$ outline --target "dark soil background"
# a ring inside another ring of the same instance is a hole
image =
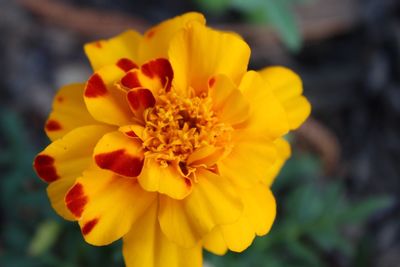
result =
[[[33,156],[49,143],[43,132],[44,121],[51,108],[52,98],[59,87],[67,83],[86,80],[91,71],[81,45],[90,40],[110,37],[128,28],[133,28],[143,31],[149,26],[162,20],[190,10],[198,10],[205,13],[209,24],[217,28],[238,31],[252,47],[251,68],[257,69],[265,66],[278,64],[293,68],[303,78],[305,95],[311,100],[313,108],[312,115],[303,127],[290,137],[294,147],[294,154],[274,186],[279,205],[283,207],[271,234],[259,240],[243,255],[230,254],[220,259],[206,254],[207,264],[211,266],[361,266],[400,267],[400,2],[395,0],[313,0],[294,6],[294,15],[303,38],[302,48],[296,53],[287,49],[272,26],[263,24],[251,24],[240,10],[228,9],[217,15],[195,1],[173,0],[169,1],[155,0],[138,1],[74,0],[0,0],[0,135],[0,266],[123,266],[117,244],[110,248],[92,248],[82,241],[78,228],[57,218],[46,200],[45,187],[31,170]]]

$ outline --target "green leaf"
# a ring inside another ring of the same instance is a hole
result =
[[[232,5],[239,10],[247,13],[249,19],[255,22],[262,23],[267,23],[273,26],[277,31],[283,42],[291,52],[297,52],[300,50],[302,43],[302,38],[296,21],[294,12],[292,10],[292,5],[286,1],[278,0],[233,0]]]
[[[317,253],[303,244],[297,241],[293,240],[292,242],[287,242],[287,247],[293,256],[294,256],[300,261],[308,264],[305,266],[314,267],[321,267],[325,266],[319,258]]]
[[[30,255],[35,256],[41,255],[48,251],[53,245],[55,242],[59,234],[60,230],[60,226],[57,222],[52,220],[48,220],[39,225],[39,226],[31,242],[29,247],[28,252]]]
[[[364,221],[374,213],[389,206],[393,203],[393,199],[390,197],[385,196],[381,197],[372,197],[367,199],[363,201],[352,205],[344,212],[340,215],[339,220],[346,223],[352,224],[356,224],[360,223]]]
[[[353,251],[353,246],[341,232],[336,227],[333,229],[325,229],[324,231],[320,231],[310,232],[309,234],[312,240],[322,249],[326,252],[330,252],[335,250],[341,252],[346,255],[351,255]]]
[[[324,204],[322,200],[321,202],[321,197],[316,187],[312,183],[308,183],[298,187],[290,194],[286,200],[285,204],[285,208],[289,217],[290,217],[298,224],[307,224],[315,220],[320,217],[324,210]]]
[[[231,4],[231,0],[195,0],[195,1],[201,8],[203,10],[206,12],[212,13],[213,14],[222,14]]]
[[[266,17],[271,24],[275,26],[282,40],[289,49],[293,52],[297,52],[301,49],[302,40],[299,29],[296,22],[294,14],[290,8],[288,4],[283,1],[279,0],[269,0],[265,1],[264,0],[265,12]]]

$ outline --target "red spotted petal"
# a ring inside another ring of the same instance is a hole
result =
[[[45,127],[46,130],[51,132],[54,131],[58,131],[62,129],[62,127],[60,123],[58,121],[50,119],[50,120],[47,121]]]
[[[155,106],[156,101],[152,93],[149,89],[141,88],[137,89],[130,90],[127,94],[127,98],[129,103],[132,110],[136,112],[137,111],[146,109]]]
[[[126,72],[131,71],[129,70],[134,69],[138,68],[138,65],[133,62],[132,60],[126,58],[121,58],[117,63],[116,62],[117,66]]]
[[[41,154],[37,156],[36,157],[34,161],[34,168],[40,178],[49,183],[54,181],[58,179],[60,177],[59,176],[54,165],[54,158],[48,155],[42,154]]]
[[[85,195],[82,184],[78,183],[76,183],[68,192],[65,198],[66,205],[69,210],[70,210],[72,214],[78,218],[80,218],[88,201],[88,197]]]
[[[128,72],[121,80],[121,84],[125,87],[133,89],[131,88],[134,88],[141,87],[142,85],[140,81],[138,75],[140,74],[137,72]]]
[[[95,160],[98,166],[103,169],[107,169],[121,175],[131,177],[135,177],[139,175],[142,169],[143,164],[143,160],[139,157],[131,156],[123,149],[112,151],[113,152],[99,154],[95,156]]]
[[[98,220],[100,219],[97,218],[93,219],[89,221],[84,224],[81,230],[82,230],[82,234],[84,235],[88,235],[93,229],[97,224],[100,221]]]
[[[142,73],[149,78],[152,79],[156,77],[160,79],[161,83],[167,92],[170,91],[173,78],[173,72],[172,67],[170,63],[167,59],[161,58],[160,58],[148,62],[141,67]]]
[[[102,79],[99,74],[95,73],[89,79],[86,86],[84,95],[89,98],[93,98],[97,97],[102,96],[108,93],[107,87]]]

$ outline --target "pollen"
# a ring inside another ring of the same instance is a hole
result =
[[[216,112],[212,110],[212,98],[205,93],[199,96],[195,96],[190,98],[179,96],[175,91],[171,91],[164,94],[160,95],[154,108],[146,110],[145,117],[145,138],[143,145],[146,157],[155,158],[161,166],[166,166],[173,162],[185,167],[189,168],[189,172],[194,170],[186,165],[187,159],[195,150],[204,146],[211,146],[225,148],[229,146],[231,138],[232,127],[218,120]]]

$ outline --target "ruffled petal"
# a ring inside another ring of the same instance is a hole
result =
[[[63,199],[66,193],[75,181],[90,164],[94,147],[101,137],[108,132],[113,130],[114,127],[102,125],[92,125],[77,128],[71,131],[62,138],[52,143],[44,150],[37,155],[34,161],[34,168],[39,177],[50,184],[47,190],[51,203],[53,207],[59,215],[72,221],[73,217],[66,208]]]
[[[215,110],[221,122],[227,123],[231,125],[235,125],[240,123],[247,119],[249,115],[249,104],[235,84],[226,76],[223,75],[219,75],[211,78],[209,82],[209,90],[211,97],[213,101],[213,110]]]
[[[221,254],[227,248],[232,251],[241,252],[250,246],[256,235],[261,236],[268,233],[274,221],[276,214],[276,205],[275,200],[269,188],[263,184],[259,184],[249,189],[240,189],[240,195],[243,201],[244,209],[243,214],[237,221],[232,224],[217,226],[213,231],[209,233],[203,241],[205,248],[216,254]],[[214,244],[210,242],[216,242]]]
[[[143,165],[144,157],[142,149],[141,142],[136,139],[133,139],[128,137],[119,131],[114,131],[103,136],[94,149],[94,160],[101,169],[109,170],[116,174],[128,177],[137,177],[141,173]]]
[[[60,138],[73,129],[81,126],[93,124],[98,124],[88,112],[83,98],[84,84],[71,84],[61,88],[55,96],[52,107],[53,109],[45,125],[45,131],[49,138],[53,141]]]
[[[97,168],[93,168],[84,172],[82,177],[78,178],[74,186],[70,189],[65,197],[65,201],[68,208],[71,212],[79,221],[82,233],[86,241],[93,245],[106,245],[111,243],[122,237],[130,230],[132,225],[156,199],[156,194],[147,192],[141,188],[136,179],[129,179],[116,175],[109,171],[102,170]]]
[[[180,174],[177,170],[177,166],[170,165],[165,167],[160,165],[153,159],[150,158],[145,160],[144,166],[142,171],[138,179],[140,184],[145,190],[153,192],[158,192],[162,194],[165,194],[172,198],[177,199],[182,199],[186,197],[191,192],[192,188],[192,183],[190,179],[182,176]]]
[[[288,132],[289,128],[288,120],[284,109],[282,105],[275,96],[272,91],[258,73],[250,70],[243,78],[240,84],[239,88],[248,101],[251,103],[251,107],[249,119],[243,126],[247,132],[260,136],[265,136],[271,139],[275,139],[282,136]]]
[[[237,131],[238,136],[236,136],[234,142],[235,144],[230,153],[218,163],[218,168],[221,176],[229,178],[233,183],[241,187],[252,187],[254,183],[263,180],[268,171],[273,165],[277,159],[277,152],[274,143],[265,138],[254,136],[244,132]]]
[[[132,112],[131,112],[126,99],[126,92],[117,87],[117,83],[125,73],[125,72],[115,65],[111,65],[102,68],[91,76],[86,84],[84,95],[84,99],[88,110],[93,117],[98,121],[113,125],[121,126],[131,123]]]
[[[173,84],[175,89],[182,93],[187,93],[191,87],[198,93],[207,91],[208,85],[208,80],[213,76],[219,74],[223,74],[227,76],[237,85],[246,71],[250,53],[250,49],[245,42],[234,34],[220,32],[206,27],[199,23],[192,22],[190,25],[176,35],[171,41],[168,54],[172,66],[174,71],[174,79]]]
[[[202,242],[205,249],[217,255],[223,255],[227,252],[228,248],[226,244],[225,240],[220,229],[221,228],[217,226],[209,233],[203,238]]]
[[[190,247],[194,245],[217,225],[231,223],[238,219],[242,211],[242,204],[239,196],[229,180],[222,176],[217,175],[207,170],[198,169],[196,172],[198,182],[194,184],[192,193],[183,200],[175,200],[165,196],[160,196],[160,202],[159,221],[164,234],[172,241],[184,247]]]
[[[139,62],[138,53],[138,48],[140,43],[142,39],[141,35],[135,31],[129,30],[113,38],[106,40],[102,40],[86,44],[84,47],[85,52],[91,64],[94,71],[96,71],[108,65],[116,65],[125,71],[129,70],[136,67]]]
[[[232,251],[237,252],[241,252],[248,248],[254,240],[255,236],[254,230],[252,229],[248,218],[243,215],[233,224],[224,225],[218,227],[226,243],[227,248]]]
[[[269,67],[264,69],[259,72],[262,77],[267,83],[268,87],[272,90],[274,94],[277,98],[282,104],[287,114],[289,125],[291,130],[298,128],[306,119],[309,115],[311,111],[311,106],[307,99],[302,95],[302,82],[299,76],[295,73],[287,68],[281,67],[275,66],[277,67]]]
[[[276,204],[275,199],[270,189],[266,186],[261,183],[250,189],[242,189],[241,192],[242,199],[244,206],[244,211],[243,216],[247,218],[250,224],[247,226],[253,229],[256,235],[261,236],[266,235],[270,230],[275,219],[276,215]]]
[[[244,207],[244,211],[242,217],[236,222],[232,224],[219,226],[225,241],[229,249],[236,252],[241,252],[250,246],[254,239],[255,235],[262,236],[268,233],[272,226],[276,215],[276,205],[275,200],[269,188],[259,183],[258,185],[250,189],[242,189],[240,193]]]
[[[152,59],[161,57],[168,58],[168,47],[173,36],[185,27],[190,22],[195,21],[201,24],[205,25],[205,19],[203,15],[199,13],[194,12],[190,12],[180,16],[167,20],[149,29],[144,35],[143,41],[140,46],[140,51],[139,51],[141,62],[144,62]]]
[[[265,175],[265,178],[261,181],[269,187],[271,186],[282,167],[291,154],[291,150],[290,145],[284,138],[280,138],[276,140],[275,139],[274,143],[277,150],[277,158],[275,162],[273,164],[267,171]]]
[[[130,232],[123,238],[123,254],[125,261],[126,267],[162,267],[166,266],[171,267],[202,267],[202,249],[200,244],[197,244],[191,248],[183,248],[170,241],[161,231],[157,218],[157,205],[152,205],[133,225]]]

